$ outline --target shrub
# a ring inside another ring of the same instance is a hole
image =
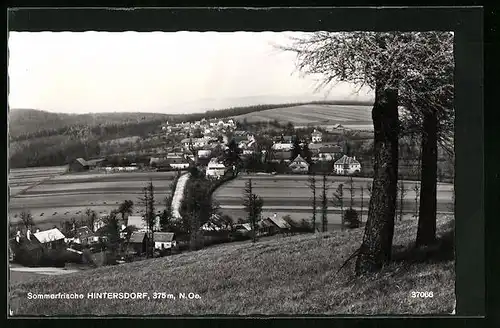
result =
[[[347,227],[352,228],[357,228],[361,226],[361,221],[359,220],[359,216],[357,211],[351,208],[348,208],[344,213],[344,221]]]

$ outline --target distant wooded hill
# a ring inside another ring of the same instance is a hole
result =
[[[39,133],[42,136],[61,134],[70,127],[75,126],[86,126],[91,127],[100,126],[115,125],[136,124],[147,121],[165,121],[174,116],[172,115],[156,113],[103,113],[81,114],[76,114],[54,113],[41,110],[31,109],[14,109],[9,112],[9,132],[11,139],[17,140],[20,139],[27,139],[31,137],[37,137]]]

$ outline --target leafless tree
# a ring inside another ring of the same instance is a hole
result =
[[[341,222],[343,227],[344,225],[344,186],[341,182],[333,194],[333,199],[332,199],[335,206],[339,206],[341,209]]]
[[[322,214],[322,232],[326,232],[328,229],[328,225],[327,227],[328,221],[327,217],[328,209],[328,205],[327,194],[329,187],[329,186],[327,182],[327,177],[326,173],[322,173],[322,200],[321,204]]]
[[[363,220],[364,203],[364,192],[365,190],[362,184],[360,187],[361,206],[360,217],[360,221],[362,224]]]
[[[259,218],[262,212],[263,202],[262,198],[254,193],[253,190],[252,180],[248,179],[246,183],[243,198],[243,204],[244,208],[248,215],[248,218],[252,228],[252,241],[254,244],[257,240],[257,236],[256,234],[258,218]]]
[[[449,94],[449,83],[441,83],[440,75],[447,72],[441,68],[443,51],[446,55],[448,50],[436,51],[439,44],[448,39],[448,34],[440,32],[342,32],[338,33],[324,32],[317,32],[307,36],[292,39],[293,45],[279,48],[296,53],[298,61],[298,69],[305,74],[323,75],[317,87],[322,88],[339,81],[357,84],[361,87],[366,86],[375,91],[375,100],[372,112],[374,128],[374,175],[368,215],[363,242],[357,253],[356,274],[380,270],[384,263],[390,261],[391,255],[397,195],[398,160],[398,142],[401,124],[408,119],[399,115],[398,105],[405,105],[409,112],[416,115],[408,115],[410,122],[418,122],[418,118],[429,112],[422,108],[438,107],[429,105],[446,103],[438,100],[447,98],[442,94]],[[425,226],[421,231],[429,231]]]
[[[419,208],[419,193],[420,187],[419,182],[415,182],[414,187],[413,185],[413,190],[415,193],[415,212],[414,217],[417,218],[418,218]]]
[[[399,205],[399,221],[402,221],[404,210],[403,212],[404,200],[407,194],[408,190],[404,182],[404,180],[401,180],[398,184]]]
[[[22,211],[20,215],[20,218],[22,226],[27,230],[32,228],[31,227],[35,224],[34,223],[33,217],[30,211]]]

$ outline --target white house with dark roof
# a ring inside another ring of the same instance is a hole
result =
[[[318,143],[322,142],[322,134],[321,132],[314,129],[314,130],[311,135],[311,139],[313,143]]]
[[[222,163],[219,163],[216,158],[212,158],[207,167],[206,172],[206,176],[208,177],[217,178],[217,179],[225,175],[225,174],[227,170],[226,166]]]
[[[160,250],[171,249],[171,248],[176,246],[175,235],[173,232],[155,232],[153,235],[154,244],[154,248]]]
[[[336,174],[342,174],[344,175],[349,174],[353,174],[361,171],[361,164],[356,160],[355,156],[351,157],[344,155],[338,160],[334,163],[334,170]]]

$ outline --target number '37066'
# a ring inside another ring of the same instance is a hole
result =
[[[433,296],[433,292],[431,291],[413,291],[410,294],[412,299],[413,298],[432,298]]]

